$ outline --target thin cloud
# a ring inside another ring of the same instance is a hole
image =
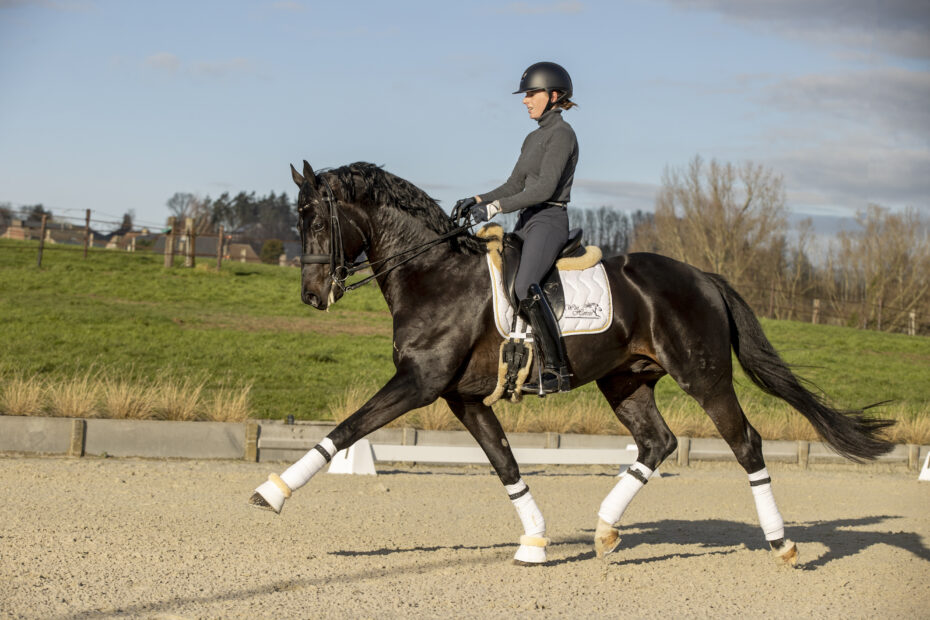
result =
[[[272,3],[272,8],[276,10],[296,12],[300,12],[306,9],[300,2],[292,1],[278,1]]]
[[[749,3],[744,0],[665,0],[681,9],[716,12],[728,19],[775,30],[784,36],[804,39],[816,43],[838,44],[851,49],[883,52],[902,57],[923,59],[930,58],[930,2],[908,0],[886,0],[864,3],[845,0],[757,0]]]
[[[226,78],[234,75],[251,74],[255,72],[255,67],[253,63],[247,59],[243,58],[233,58],[233,59],[222,61],[200,61],[192,63],[191,68],[191,73],[197,76],[216,78]]]
[[[171,74],[184,74],[199,78],[222,79],[239,75],[254,75],[258,73],[258,68],[252,61],[240,57],[227,60],[213,61],[202,61],[184,62],[175,54],[168,52],[158,52],[145,58],[144,63],[149,68]]]
[[[500,14],[523,15],[564,14],[579,14],[585,10],[584,4],[577,0],[570,0],[570,1],[545,4],[535,4],[527,2],[516,2],[510,3],[498,9],[496,12]]]
[[[808,75],[781,81],[769,90],[768,101],[793,113],[803,114],[812,110],[854,121],[859,126],[877,123],[886,129],[906,134],[915,135],[925,141],[930,141],[930,107],[926,106],[930,98],[930,73],[888,67],[880,69],[831,75]]]
[[[855,209],[874,202],[891,207],[912,206],[923,209],[930,208],[930,144],[930,111],[925,104],[930,98],[930,74],[891,67],[838,74],[812,74],[778,81],[763,89],[759,100],[760,106],[779,109],[791,118],[791,125],[773,128],[760,138],[779,153],[768,162],[785,175],[788,192],[796,192],[800,202],[830,204]]]
[[[0,10],[5,9],[9,9],[26,6],[35,6],[49,9],[57,11],[72,12],[87,12],[93,10],[95,7],[94,3],[63,0],[0,0]]]
[[[653,184],[621,181],[611,181],[600,179],[575,179],[573,186],[573,201],[587,207],[606,205],[631,211],[636,210],[643,210],[650,211],[654,209],[655,201],[659,186]]]
[[[145,58],[144,62],[146,66],[154,69],[171,73],[175,73],[179,70],[181,63],[179,58],[174,54],[167,52],[158,52]]]
[[[843,206],[852,209],[861,209],[873,202],[891,207],[911,206],[926,211],[930,210],[930,178],[925,174],[930,167],[930,150],[923,148],[906,149],[877,146],[871,143],[855,144],[845,140],[818,143],[783,153],[772,162],[774,168],[784,173],[789,191],[795,191],[798,201]]]

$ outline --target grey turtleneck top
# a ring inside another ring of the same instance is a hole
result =
[[[561,110],[547,110],[538,121],[539,127],[527,135],[521,148],[521,153],[510,177],[504,184],[489,192],[480,194],[483,201],[498,200],[503,213],[512,212],[545,202],[568,202],[578,157],[578,143],[572,127],[562,119]]]

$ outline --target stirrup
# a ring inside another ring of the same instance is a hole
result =
[[[530,383],[524,383],[521,390],[525,393],[541,395],[564,392],[570,391],[570,375],[566,369],[546,369],[542,371],[541,385],[540,389],[540,377]]]

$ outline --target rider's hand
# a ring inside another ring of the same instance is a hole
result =
[[[468,214],[477,222],[484,222],[488,221],[502,211],[497,200],[492,202],[481,202],[471,207]]]
[[[452,218],[455,222],[461,219],[468,213],[470,208],[477,203],[476,197],[468,197],[458,200],[455,204],[452,213]]]

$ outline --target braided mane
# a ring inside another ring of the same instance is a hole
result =
[[[380,166],[365,162],[357,162],[321,173],[335,179],[341,188],[345,201],[377,205],[385,205],[412,216],[422,223],[428,229],[438,234],[442,234],[453,230],[454,225],[435,200],[419,188],[408,181],[386,171]],[[485,252],[485,242],[474,236],[466,233],[451,239],[451,248],[461,253],[472,254]]]

